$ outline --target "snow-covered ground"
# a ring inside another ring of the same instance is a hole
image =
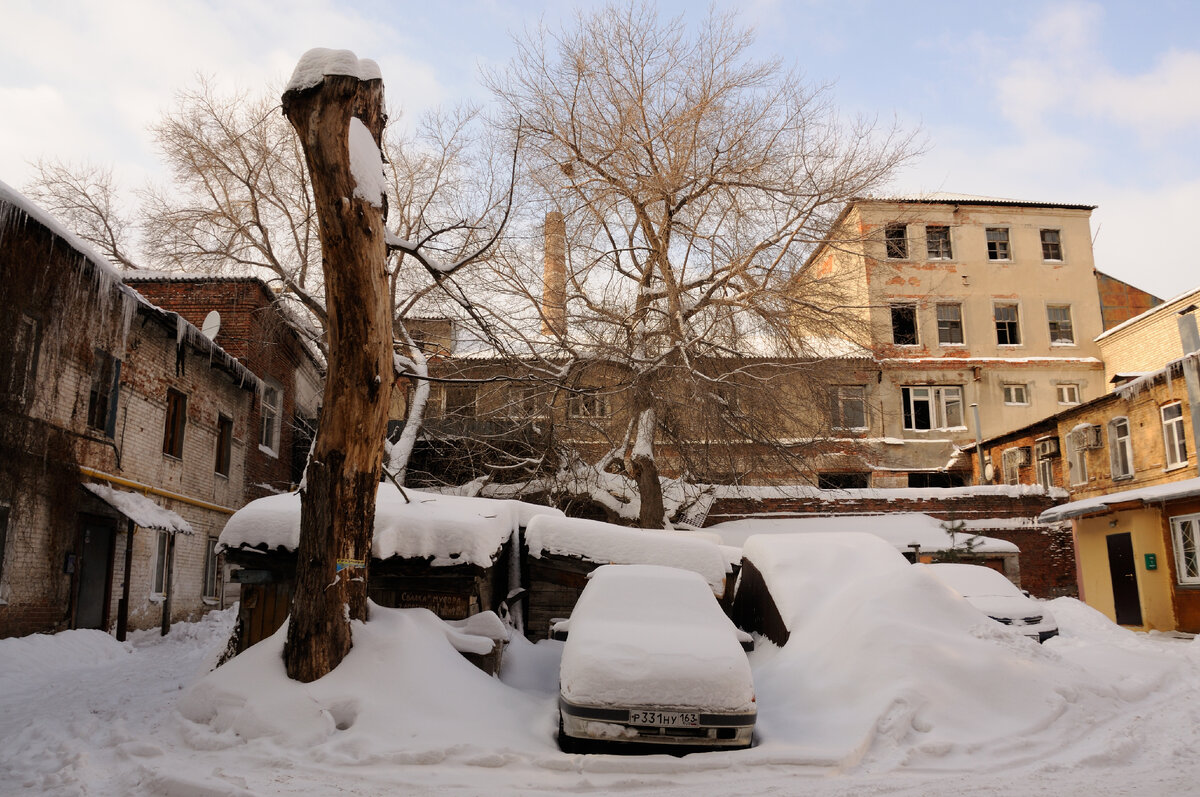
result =
[[[230,611],[174,627],[167,638],[141,631],[125,644],[94,630],[0,641],[0,793],[126,795],[655,793],[661,795],[790,794],[833,795],[1178,795],[1195,793],[1200,779],[1200,642],[1124,631],[1076,600],[1050,602],[1064,633],[1042,646],[984,624],[915,568],[867,593],[832,602],[782,649],[763,642],[751,658],[758,695],[760,744],[748,751],[634,758],[564,755],[555,747],[557,675],[561,643],[512,641],[501,679],[489,679],[454,652],[444,625],[422,610],[377,610],[370,624],[355,626],[355,649],[333,675],[307,687],[285,680],[279,634],[209,675],[233,619]],[[922,617],[911,616],[917,601],[928,604]]]

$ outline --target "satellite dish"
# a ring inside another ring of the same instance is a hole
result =
[[[984,471],[984,477],[986,481],[990,482],[994,480],[995,476],[995,469],[992,463],[988,462],[985,466]]]
[[[201,330],[202,334],[210,340],[214,340],[218,333],[221,325],[221,318],[218,310],[212,310],[207,314],[202,325]]]

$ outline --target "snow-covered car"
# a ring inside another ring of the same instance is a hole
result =
[[[572,613],[560,667],[560,746],[568,753],[599,744],[614,750],[683,748],[702,749],[744,748],[750,746],[757,713],[751,670],[734,625],[722,611],[708,582],[695,572],[654,565],[606,565],[594,570]]]
[[[960,594],[970,603],[993,620],[1011,627],[1019,633],[1041,642],[1058,635],[1059,629],[1053,616],[1044,605],[1028,596],[998,571],[983,566],[957,563],[938,563],[924,565],[937,579]]]

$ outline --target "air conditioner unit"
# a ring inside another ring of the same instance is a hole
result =
[[[1050,439],[1040,440],[1035,443],[1034,450],[1035,457],[1038,459],[1046,459],[1060,456],[1060,448],[1058,438],[1048,438]]]

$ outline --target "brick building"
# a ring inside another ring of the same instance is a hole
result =
[[[247,420],[260,383],[257,377],[180,316],[154,306],[125,284],[105,260],[18,193],[0,183],[0,299],[8,311],[0,318],[0,531],[0,636],[75,628],[147,627],[197,614],[222,601],[220,569],[212,548],[226,519],[244,500],[244,451],[252,432]]]
[[[254,436],[245,451],[246,500],[294,488],[299,483],[319,412],[323,379],[323,367],[267,284],[258,278],[140,272],[125,273],[125,281],[158,306],[174,312],[199,328],[214,311],[219,315],[219,327],[213,341],[262,379],[262,387],[246,420]]]

